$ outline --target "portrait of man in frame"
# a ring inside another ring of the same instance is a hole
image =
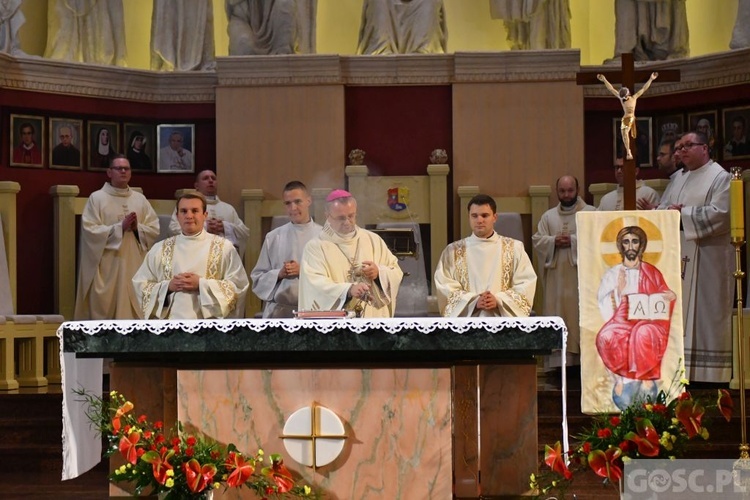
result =
[[[157,126],[158,151],[157,172],[162,173],[194,173],[194,150],[195,124],[162,124]]]
[[[82,168],[82,163],[81,146],[83,143],[83,124],[82,120],[63,118],[50,118],[50,130],[49,143],[51,147],[50,154],[50,168],[71,169],[77,170]]]
[[[742,107],[723,109],[724,138],[723,155],[723,160],[745,159],[750,158],[750,137],[748,137],[748,127],[750,124],[750,106]]]
[[[10,119],[10,166],[34,167],[39,168],[43,167],[44,151],[43,145],[44,129],[45,121],[43,116],[19,115],[11,114]]]

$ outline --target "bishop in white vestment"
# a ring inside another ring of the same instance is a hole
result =
[[[148,254],[132,281],[141,307],[141,319],[198,319],[240,317],[244,311],[244,298],[249,286],[247,276],[238,253],[228,240],[220,236],[207,233],[203,228],[206,215],[204,198],[197,194],[184,194],[178,201],[178,215],[182,228],[182,234],[168,238],[156,244]]]
[[[78,320],[105,319],[135,319],[139,317],[138,301],[132,290],[131,279],[141,264],[146,253],[159,235],[158,217],[148,201],[141,193],[132,190],[127,186],[131,176],[130,164],[125,157],[112,159],[112,165],[107,171],[110,181],[89,196],[82,215],[79,254],[78,282],[74,318]]]
[[[292,181],[285,186],[282,198],[290,222],[269,232],[266,236],[257,262],[251,273],[252,290],[264,303],[263,318],[291,318],[298,305],[300,260],[304,248],[309,241],[319,237],[322,227],[311,219],[309,209],[312,202],[306,187],[300,181]]]
[[[379,236],[356,225],[357,202],[349,192],[335,189],[327,198],[327,220],[319,237],[308,242],[304,249],[300,269],[299,298],[299,311],[350,309],[365,318],[393,317],[395,311],[396,299],[403,274],[396,258]]]
[[[469,316],[529,316],[534,298],[537,277],[522,242],[495,234],[494,223],[497,218],[495,202],[491,197],[477,194],[469,203],[469,213],[472,235],[447,246],[442,253],[435,272],[436,293],[441,314],[446,317]]]

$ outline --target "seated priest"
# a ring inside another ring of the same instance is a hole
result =
[[[498,235],[493,228],[497,219],[496,204],[493,198],[487,195],[479,194],[470,200],[468,206],[469,218],[472,235],[448,245],[442,253],[435,272],[435,286],[441,315],[448,317],[473,316],[497,316],[520,317],[529,316],[534,299],[537,276],[521,241]]]
[[[304,249],[300,266],[299,311],[323,310],[351,310],[361,317],[372,318],[393,317],[395,309],[397,295],[403,274],[396,258],[379,236],[356,225],[357,203],[351,193],[343,190],[335,190],[326,197],[326,222],[319,236],[309,241]]]
[[[247,275],[238,253],[230,241],[218,235],[208,233],[204,227],[207,214],[205,197],[197,193],[185,193],[177,199],[177,216],[182,233],[157,243],[148,253],[143,263],[133,279],[133,285],[141,307],[141,318],[146,319],[197,319],[241,317],[244,309],[244,298],[249,286]]]

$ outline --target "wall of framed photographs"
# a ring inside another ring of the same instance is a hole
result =
[[[747,84],[682,93],[651,96],[645,95],[639,100],[636,114],[638,121],[638,152],[639,178],[644,179],[658,178],[662,176],[657,167],[656,154],[661,141],[686,132],[697,130],[706,133],[709,139],[712,158],[726,168],[734,165],[750,169],[750,91]],[[614,182],[613,163],[621,149],[619,126],[622,111],[618,101],[610,98],[586,98],[585,103],[585,158],[586,186],[593,183]]]

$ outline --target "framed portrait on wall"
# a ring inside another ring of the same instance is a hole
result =
[[[695,131],[704,133],[707,137],[710,157],[716,160],[718,147],[717,140],[720,135],[718,128],[718,113],[717,110],[705,111],[690,113],[688,116],[688,129],[684,132]]]
[[[109,167],[110,160],[122,150],[119,147],[119,124],[113,122],[95,121],[88,121],[88,170],[100,171],[105,170]]]
[[[636,122],[637,166],[642,168],[653,166],[652,155],[653,148],[652,141],[652,117],[637,117]],[[614,150],[613,163],[618,158],[625,157],[624,148],[620,127],[621,127],[621,118],[613,118],[613,152]]]
[[[156,147],[155,132],[155,126],[150,124],[134,123],[125,123],[123,136],[124,142],[124,153],[127,157],[133,170],[145,172],[153,171]]]
[[[723,115],[722,119],[724,134],[723,159],[745,159],[750,158],[750,137],[748,137],[748,124],[750,124],[750,105],[744,107],[728,108],[723,110]]]
[[[43,143],[45,120],[43,116],[22,115],[10,114],[10,166],[32,167],[39,168],[43,167],[44,152]]]
[[[158,151],[157,172],[162,173],[194,173],[194,132],[195,124],[161,124],[157,126],[157,147]]]
[[[83,124],[82,120],[63,118],[50,118],[49,131],[50,159],[49,163],[51,168],[67,169],[82,169],[82,158],[81,151],[84,138],[83,135]]]
[[[654,145],[655,151],[658,150],[660,144],[664,141],[673,141],[677,139],[677,137],[685,131],[685,123],[684,116],[681,112],[680,114],[674,114],[659,116],[655,118],[655,138]]]

